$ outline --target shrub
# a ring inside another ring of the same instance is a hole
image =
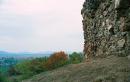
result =
[[[0,82],[4,81],[3,80],[3,77],[1,73],[0,74]]]
[[[60,67],[67,64],[68,60],[68,56],[65,52],[61,51],[62,52],[56,52],[50,56],[45,66],[46,66],[47,69],[50,70]]]
[[[18,75],[20,74],[16,69],[14,66],[11,66],[8,70],[8,72],[9,76]]]
[[[7,79],[7,77],[1,74],[3,73],[0,73],[0,74],[0,82],[8,82]]]
[[[73,52],[73,53],[69,55],[69,59],[70,63],[75,64],[79,63],[83,61],[83,54],[81,53]]]
[[[37,74],[38,73],[43,72],[47,70],[45,67],[45,65],[47,61],[48,58],[46,57],[42,57],[44,58],[38,58],[31,60],[30,65],[29,63],[29,67],[30,71],[32,71]]]
[[[31,61],[27,60],[25,61],[24,61],[20,63],[18,63],[15,67],[15,68],[19,73],[23,74],[30,73],[31,72],[29,68],[30,62]]]
[[[11,74],[13,70],[15,72],[21,74],[21,79],[26,79],[33,75],[46,71],[45,64],[48,58],[47,57],[43,57],[41,58],[37,58],[30,60],[26,60],[22,62],[17,64],[15,67],[16,68],[11,69],[10,72]]]

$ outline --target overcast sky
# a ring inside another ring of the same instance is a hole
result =
[[[1,51],[22,52],[30,52],[49,51],[58,51],[62,50],[67,51],[82,51],[83,49],[83,39],[82,22],[82,18],[80,14],[80,13],[82,6],[84,0],[0,0],[0,49]]]

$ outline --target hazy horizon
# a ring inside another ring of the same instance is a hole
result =
[[[0,3],[0,51],[19,52],[32,52],[51,51],[82,51],[83,49],[83,40],[82,21],[82,17],[80,13],[82,6],[84,0],[52,0],[5,0],[1,0]]]

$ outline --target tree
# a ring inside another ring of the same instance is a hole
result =
[[[57,68],[67,64],[68,60],[68,56],[65,52],[61,51],[60,52],[56,52],[50,56],[46,64],[46,68],[49,70]]]
[[[74,64],[79,63],[83,61],[83,54],[81,53],[73,52],[73,53],[69,55],[69,57],[70,63]]]

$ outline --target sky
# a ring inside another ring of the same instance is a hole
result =
[[[20,52],[31,52],[50,51],[82,51],[83,49],[83,40],[82,21],[82,17],[80,13],[84,0],[0,0],[0,51]]]

